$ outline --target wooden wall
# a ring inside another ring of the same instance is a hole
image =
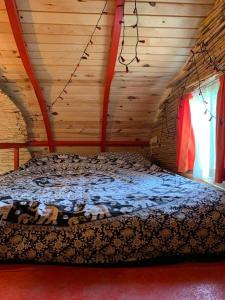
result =
[[[0,142],[7,142],[23,143],[27,141],[27,131],[25,122],[19,109],[15,105],[9,97],[0,90],[0,108],[1,106],[0,113]],[[0,174],[4,173],[13,169],[13,149],[9,149],[5,150],[0,150]],[[20,164],[26,162],[30,157],[30,152],[26,149],[20,149]]]
[[[176,162],[176,134],[177,116],[179,101],[184,89],[185,84],[186,86],[186,92],[190,92],[198,88],[198,81],[195,66],[188,59],[185,65],[172,82],[168,91],[169,95],[160,106],[160,110],[156,119],[151,128],[151,138],[157,136],[158,138],[158,144],[152,147],[152,159],[156,161],[163,166],[172,170],[177,171]],[[225,24],[224,20],[225,2],[222,0],[218,0],[209,15],[201,25],[199,32],[199,36],[193,49],[196,53],[199,49],[201,42],[207,42],[207,48],[210,54],[217,58],[222,68],[225,69]],[[199,71],[201,82],[213,76],[220,76],[221,74],[205,63],[202,55],[197,53],[196,58],[197,68]],[[203,110],[202,117],[205,117]]]

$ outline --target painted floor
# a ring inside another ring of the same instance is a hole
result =
[[[96,268],[61,266],[21,265],[0,265],[0,299],[3,300],[61,300],[88,299],[126,300],[141,299],[156,300],[190,300],[194,299],[201,300],[225,300],[225,261],[220,262],[202,263],[182,263],[170,265],[162,265],[142,267],[132,267]]]

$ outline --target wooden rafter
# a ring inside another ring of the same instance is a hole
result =
[[[111,85],[114,74],[117,57],[118,50],[120,37],[121,28],[121,24],[123,13],[123,6],[125,1],[123,0],[116,0],[115,2],[116,8],[115,6],[115,11],[113,27],[112,31],[111,46],[108,59],[108,64],[106,78],[105,82],[104,95],[103,103],[102,118],[101,140],[101,151],[104,152],[106,148],[106,140],[107,122],[107,118],[109,103],[109,98]]]
[[[15,0],[5,0],[5,4],[8,15],[12,30],[20,55],[22,61],[25,69],[34,89],[36,95],[38,100],[43,119],[45,126],[48,142],[50,152],[54,151],[53,137],[48,114],[45,98],[44,97],[41,88],[37,79],[28,55],[24,38],[19,18],[17,11],[16,2]]]

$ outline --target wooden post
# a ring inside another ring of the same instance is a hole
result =
[[[19,148],[14,148],[14,170],[17,170],[18,169],[20,164],[19,163]]]

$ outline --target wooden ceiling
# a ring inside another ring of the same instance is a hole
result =
[[[107,129],[107,140],[148,140],[150,132],[150,126],[155,117],[161,97],[169,82],[178,72],[186,60],[191,47],[194,45],[200,23],[207,15],[213,4],[214,0],[162,0],[150,1],[138,0],[140,32],[140,38],[145,40],[145,44],[140,44],[139,51],[140,64],[135,62],[130,66],[130,72],[126,73],[124,67],[117,62],[114,79],[111,87]],[[24,37],[26,42],[29,56],[46,101],[48,105],[52,103],[63,88],[89,39],[105,2],[101,0],[16,0]],[[67,94],[53,106],[49,113],[52,130],[55,140],[81,140],[101,140],[101,119],[105,79],[107,68],[115,3],[114,1],[108,1],[106,10],[109,14],[103,15],[100,24],[102,30],[97,30],[92,40],[94,44],[89,49],[90,58],[82,61],[75,78],[67,89]],[[46,140],[46,132],[37,99],[32,86],[25,71],[16,46],[9,22],[4,2],[0,0],[0,86],[11,98],[19,108],[27,124],[29,140]],[[127,27],[126,34],[124,57],[128,59],[134,54],[135,30]],[[126,15],[125,20],[127,25],[133,25],[134,21],[133,11],[134,1],[127,0],[125,8]]]

